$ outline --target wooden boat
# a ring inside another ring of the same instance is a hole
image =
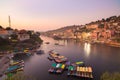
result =
[[[59,63],[66,62],[68,59],[66,57],[62,56],[59,56],[54,58],[55,62]]]
[[[61,69],[65,69],[65,66],[64,63],[61,67]]]
[[[24,68],[24,63],[20,63],[15,65],[10,65],[10,67],[15,66],[23,66]]]
[[[44,50],[40,50],[35,53],[37,54],[43,54],[44,52]]]
[[[62,73],[63,69],[58,69],[57,68],[56,73]]]
[[[78,65],[76,72],[76,76],[80,77],[89,78],[93,78],[92,72],[92,68],[90,67],[79,67]]]
[[[82,61],[79,61],[71,64],[74,66],[84,66],[84,62]]]
[[[49,56],[48,58],[47,56],[48,59],[52,61],[53,60],[55,60],[53,58]]]
[[[59,64],[53,63],[52,66],[48,71],[48,72],[55,73],[62,73],[65,68],[65,64],[63,64],[57,63]]]
[[[19,61],[12,62],[8,65],[13,66],[21,63],[24,64],[24,61],[23,60]]]
[[[22,66],[11,66],[13,67],[9,67],[5,72],[5,73],[9,73],[14,72],[18,70],[19,71],[24,67]]]
[[[15,73],[21,71],[23,71],[25,69],[22,67],[11,71],[6,71],[5,74],[11,73]]]
[[[50,44],[50,42],[45,42],[46,44]]]
[[[54,68],[53,67],[49,69],[48,72],[54,72]]]
[[[90,67],[88,67],[88,72],[92,73],[92,68]]]
[[[55,45],[59,45],[59,43],[55,43]]]
[[[68,75],[67,73],[68,76],[77,74],[75,72],[75,67],[73,66],[69,66],[68,69]]]

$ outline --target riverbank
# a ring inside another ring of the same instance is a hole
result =
[[[107,40],[109,41],[99,40],[93,40],[95,41],[91,40],[86,40],[74,39],[58,39],[52,38],[55,40],[77,40],[75,41],[84,43],[97,44],[104,44],[108,46],[115,47],[120,47],[120,42],[111,41]]]
[[[9,66],[10,58],[10,54],[5,54],[7,55],[3,55],[0,59],[0,77],[2,77],[3,76],[5,71]]]
[[[109,46],[115,47],[119,47],[120,49],[120,43],[116,42],[110,42],[108,43],[104,43],[107,44]]]

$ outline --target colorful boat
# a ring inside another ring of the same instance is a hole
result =
[[[20,61],[14,61],[9,64],[11,66],[12,66],[22,63],[24,64],[24,61],[22,60]]]
[[[22,67],[24,67],[24,65],[14,65],[16,66],[11,66],[6,70],[9,71],[10,71],[21,68]]]
[[[76,73],[75,72],[76,68],[74,66],[70,65],[68,68],[68,75],[67,73],[68,77],[70,75],[75,75]]]
[[[12,73],[14,73],[19,72],[24,70],[23,67],[10,71],[6,71],[5,74]]]
[[[35,53],[37,54],[43,54],[44,52],[44,50],[40,50]]]
[[[74,66],[84,66],[84,62],[82,61],[79,61],[71,64]]]
[[[89,78],[93,78],[92,72],[92,68],[90,67],[81,67],[77,66],[76,75],[76,76],[80,77]]]
[[[46,44],[50,44],[50,42],[45,42]]]
[[[65,68],[65,64],[62,64],[58,63],[60,64],[53,63],[52,66],[48,71],[48,72],[55,73],[62,73],[63,72]]]
[[[49,56],[48,58],[47,56],[48,59],[52,61],[53,60],[55,60],[53,58]]]

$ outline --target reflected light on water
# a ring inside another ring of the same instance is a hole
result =
[[[84,47],[85,53],[88,58],[89,54],[90,56],[91,46],[89,43],[85,43]]]

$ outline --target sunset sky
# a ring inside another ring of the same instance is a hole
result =
[[[31,30],[32,29],[38,31],[45,31],[55,29],[62,27],[76,24],[77,25],[88,23],[92,21],[95,21],[99,19],[105,18],[116,15],[120,15],[120,0],[0,0],[0,25],[7,27],[8,25],[8,15],[10,15],[11,16],[12,28],[23,29],[27,29]]]

